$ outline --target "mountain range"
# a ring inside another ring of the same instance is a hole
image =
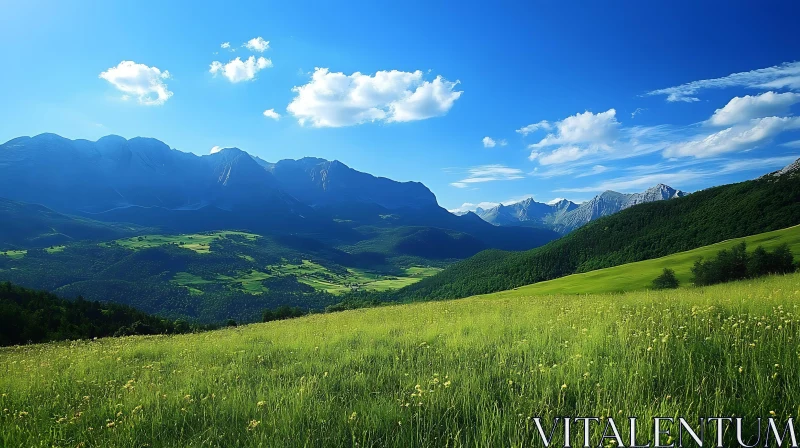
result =
[[[108,222],[122,222],[151,227],[160,227],[173,232],[190,232],[236,228],[264,233],[302,234],[337,244],[353,244],[373,237],[375,227],[384,229],[412,226],[437,228],[468,234],[476,240],[475,249],[496,248],[515,250],[533,248],[559,236],[549,229],[497,229],[473,215],[457,217],[438,205],[435,195],[421,183],[396,181],[357,171],[340,162],[314,158],[268,162],[236,148],[225,148],[213,154],[201,156],[176,150],[156,139],[107,136],[96,141],[72,140],[53,134],[42,134],[32,137],[19,137],[0,145],[0,197],[23,203],[43,205],[59,213]],[[441,235],[434,231],[425,235]]]
[[[484,209],[478,208],[475,213],[487,222],[500,226],[534,226],[552,229],[564,235],[598,218],[619,212],[632,206],[639,204],[682,197],[688,194],[664,184],[659,184],[643,192],[628,194],[608,190],[588,201],[579,204],[563,199],[548,203],[541,203],[529,198],[519,202],[507,205],[501,204],[492,208]]]

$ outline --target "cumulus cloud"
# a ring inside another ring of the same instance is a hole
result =
[[[273,109],[268,109],[263,112],[264,116],[275,120],[279,120],[281,116],[279,113],[275,112],[275,110]]]
[[[780,65],[744,72],[734,73],[724,77],[694,81],[677,86],[650,91],[645,95],[666,95],[669,102],[694,102],[700,100],[695,95],[700,91],[706,89],[717,89],[735,87],[741,87],[763,89],[783,89],[800,90],[800,61],[795,62],[787,62]]]
[[[616,109],[609,109],[608,111],[596,114],[588,111],[571,116],[555,123],[556,133],[549,134],[539,142],[530,146],[536,148],[562,144],[593,143],[609,143],[616,138],[620,124],[616,119]]]
[[[664,151],[664,157],[687,157],[704,158],[711,157],[726,153],[748,150],[768,142],[782,132],[800,128],[800,118],[790,117],[764,117],[727,128],[703,137],[669,145]]]
[[[759,95],[739,97],[735,97],[728,102],[723,108],[717,109],[707,123],[716,126],[727,126],[748,121],[752,119],[766,117],[783,115],[787,113],[792,105],[800,102],[800,94],[788,92],[784,93],[777,93],[770,91]]]
[[[162,71],[156,67],[150,67],[144,64],[139,64],[132,61],[122,61],[117,66],[100,73],[99,77],[106,80],[124,94],[122,98],[127,100],[130,96],[136,96],[141,105],[163,105],[173,94],[163,81],[170,78],[169,70]]]
[[[262,37],[258,37],[251,39],[243,45],[247,48],[252,51],[262,53],[269,49],[269,41],[264,40]]]
[[[507,141],[503,139],[504,140],[501,140],[497,141],[492,138],[488,136],[487,136],[482,139],[483,146],[486,148],[492,148],[498,145],[501,146],[505,146],[507,145]]]
[[[463,92],[454,90],[460,81],[450,82],[438,75],[432,82],[424,80],[422,71],[406,72],[396,70],[376,72],[373,76],[356,72],[350,75],[339,72],[331,72],[326,68],[315,68],[310,81],[304,85],[292,88],[296,95],[286,110],[297,118],[301,125],[308,123],[315,127],[340,127],[378,121],[391,122],[400,122],[420,120],[445,115]]]
[[[210,66],[209,72],[215,76],[220,73],[228,79],[231,83],[236,83],[255,79],[257,73],[261,70],[272,66],[271,60],[263,57],[250,56],[247,60],[243,61],[238,57],[225,64],[218,61],[213,61]]]
[[[210,151],[209,154],[214,154],[219,152],[224,148],[220,146],[213,146]]]
[[[540,122],[528,125],[514,131],[525,136],[535,132],[540,129],[544,130],[548,130],[552,129],[552,125],[546,120],[541,120]]]
[[[223,49],[229,49],[231,47],[230,42],[225,42],[220,45],[220,47]]]
[[[542,165],[549,165],[575,161],[592,154],[610,150],[610,144],[618,137],[620,124],[616,119],[616,109],[609,109],[608,111],[596,114],[588,111],[571,116],[553,124],[554,132],[549,134],[540,141],[529,146],[532,151],[528,159],[537,161]],[[547,151],[542,149],[558,145],[556,149]]]
[[[473,167],[467,169],[467,177],[449,185],[459,188],[466,188],[471,184],[498,181],[503,181],[521,179],[524,177],[522,170],[497,164],[492,164]]]

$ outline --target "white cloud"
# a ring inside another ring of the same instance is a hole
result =
[[[800,118],[784,117],[767,117],[758,119],[754,119],[744,124],[736,125],[703,137],[669,145],[664,151],[664,157],[685,157],[706,158],[732,152],[737,152],[751,149],[770,140],[782,132],[800,128]]]
[[[247,48],[252,51],[262,53],[269,49],[269,41],[264,40],[262,37],[257,37],[250,40],[243,45]]]
[[[635,116],[642,113],[648,109],[644,108],[636,108],[631,114],[631,118],[635,118]]]
[[[492,148],[498,145],[501,146],[506,146],[508,142],[504,139],[497,141],[488,136],[487,136],[482,139],[483,146],[486,148]]]
[[[764,89],[779,89],[784,88],[796,90],[800,88],[800,61],[796,62],[788,62],[780,65],[744,72],[734,73],[724,77],[694,81],[677,86],[650,91],[645,95],[667,95],[667,101],[673,102],[678,101],[689,102],[700,101],[695,95],[702,89],[717,89],[735,87],[740,87]]]
[[[230,42],[225,42],[220,45],[220,48],[225,49],[229,49],[231,47]]]
[[[108,81],[124,94],[123,99],[127,100],[131,95],[137,97],[139,103],[145,105],[163,105],[173,94],[163,81],[170,78],[169,71],[165,70],[163,72],[156,67],[151,67],[131,61],[122,61],[117,66],[100,73],[99,77]]]
[[[759,95],[739,97],[735,97],[728,102],[723,108],[717,109],[707,123],[717,126],[727,126],[748,121],[750,119],[782,115],[787,113],[792,105],[800,102],[800,94],[788,92],[784,93],[777,93],[770,91]]]
[[[445,115],[463,92],[454,90],[459,81],[451,82],[439,76],[432,81],[424,81],[422,72],[380,71],[371,76],[356,72],[350,75],[339,72],[331,72],[326,68],[316,68],[308,84],[292,88],[296,95],[286,109],[296,117],[301,125],[308,123],[315,127],[341,127],[376,121],[397,122],[420,120]]]
[[[781,146],[783,146],[791,148],[800,148],[800,140],[796,140],[788,142],[782,144]]]
[[[576,176],[577,177],[586,177],[603,173],[609,171],[609,168],[605,166],[601,165],[594,165],[590,170],[581,172],[581,173]]]
[[[273,109],[268,109],[263,112],[264,116],[275,120],[279,120],[281,116],[279,113],[275,112],[275,110]]]
[[[588,111],[568,117],[554,124],[555,132],[549,134],[540,141],[529,146],[532,150],[529,160],[536,160],[542,165],[557,164],[576,161],[587,156],[612,150],[610,145],[618,137],[620,124],[616,119],[616,109],[609,109],[608,111],[596,114]],[[548,152],[541,149],[552,146],[560,146],[554,150]]]
[[[536,160],[542,165],[546,165],[559,164],[569,162],[576,161],[588,155],[594,154],[600,151],[600,147],[595,145],[583,148],[570,145],[572,146],[562,146],[550,152],[541,152],[534,150],[529,156],[529,160],[533,161]]]
[[[214,154],[221,151],[224,148],[220,146],[213,146],[210,151],[209,154]]]
[[[616,111],[612,108],[605,112],[594,114],[588,111],[571,116],[555,123],[556,133],[549,134],[538,143],[530,146],[536,148],[564,144],[574,144],[581,143],[604,144],[609,143],[616,138],[620,124],[616,119]]]
[[[475,183],[480,183],[496,181],[501,181],[521,179],[524,177],[522,170],[497,164],[492,164],[473,167],[467,169],[467,177],[456,182],[451,183],[450,185],[459,188],[465,188]]]
[[[541,122],[528,125],[514,131],[521,134],[524,136],[526,136],[531,133],[535,132],[540,129],[547,130],[552,129],[552,125],[546,120],[539,121]]]
[[[230,82],[235,83],[243,81],[247,81],[255,79],[257,73],[261,70],[272,66],[271,60],[263,57],[250,56],[247,60],[243,61],[238,57],[225,64],[215,61],[211,63],[209,72],[215,76],[221,72]]]

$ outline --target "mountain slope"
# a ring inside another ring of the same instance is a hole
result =
[[[297,160],[282,160],[276,163],[270,163],[257,159],[264,168],[276,178],[282,189],[302,202],[311,206],[327,206],[344,203],[365,203],[376,204],[388,209],[422,207],[438,205],[436,199],[432,192],[422,184],[417,182],[399,182],[355,170],[336,160],[332,161],[316,158],[307,157]]]
[[[725,240],[789,227],[800,223],[800,172],[789,171],[781,175],[766,176],[756,180],[711,188],[678,199],[641,204],[592,222],[562,238],[536,249],[518,253],[487,251],[452,266],[432,277],[399,291],[396,297],[402,299],[434,299],[453,298],[498,291],[556,278],[571,274],[654,258],[692,249]]]
[[[31,204],[0,198],[0,250],[23,248],[42,248],[78,240],[99,240],[120,238],[144,230],[138,226],[112,223],[105,223],[81,217],[65,215],[39,205]]]

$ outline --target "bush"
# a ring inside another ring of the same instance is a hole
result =
[[[279,307],[274,310],[264,310],[262,317],[262,321],[266,322],[300,317],[308,313],[307,311],[299,307],[292,307],[284,305]]]
[[[679,281],[675,275],[675,273],[672,269],[664,268],[663,273],[653,280],[652,284],[652,288],[657,290],[666,289],[675,289],[679,287]]]
[[[777,247],[772,253],[759,246],[749,255],[746,250],[746,246],[743,242],[729,250],[723,250],[718,253],[715,258],[707,261],[700,259],[696,261],[692,269],[693,277],[693,283],[698,286],[702,286],[774,274],[784,274],[794,272],[797,268],[792,253],[786,244]]]

